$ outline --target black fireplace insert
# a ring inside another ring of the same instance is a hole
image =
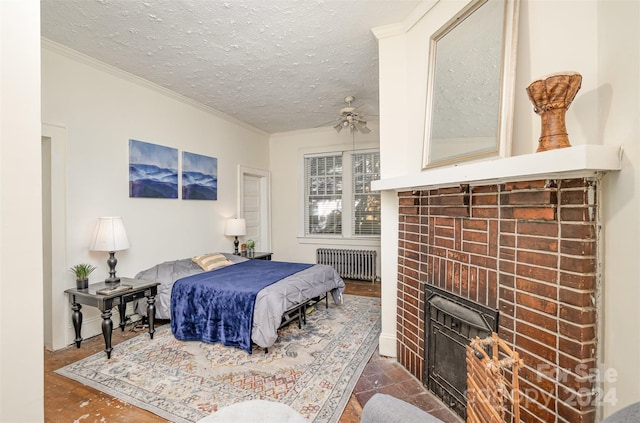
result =
[[[427,284],[425,291],[425,375],[424,379],[426,387],[466,421],[466,392],[467,388],[466,353],[465,346],[476,337],[484,338],[498,331],[498,310],[492,309],[436,287]]]

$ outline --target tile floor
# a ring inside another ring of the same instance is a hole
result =
[[[352,398],[355,397],[361,407],[376,393],[384,393],[403,400],[414,405],[447,423],[463,423],[462,419],[447,408],[442,402],[423,386],[421,382],[412,375],[393,358],[381,357],[376,351],[365,368],[353,391]],[[346,423],[350,421],[346,419],[349,410],[345,410],[341,422]]]
[[[373,395],[378,392],[390,395],[408,402],[440,419],[445,423],[462,423],[463,419],[452,412],[416,378],[393,358],[383,357],[376,350],[365,368],[352,393],[351,400],[345,410],[340,421],[342,423],[358,423],[362,408]],[[373,284],[369,282],[347,280],[345,293],[349,294],[378,297],[380,296],[380,283]]]

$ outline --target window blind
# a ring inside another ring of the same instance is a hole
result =
[[[376,191],[371,192],[371,181],[380,179],[380,152],[368,152],[366,153],[356,153],[352,155],[352,162],[353,168],[352,175],[352,235],[361,236],[372,235],[379,236],[381,232],[381,208],[380,193]]]
[[[305,157],[305,218],[304,222],[306,235],[313,234],[335,234],[340,235],[342,231],[342,209],[343,175],[342,156],[339,152],[331,155]]]

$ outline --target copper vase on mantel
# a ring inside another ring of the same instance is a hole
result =
[[[534,106],[534,112],[541,116],[541,132],[537,152],[560,148],[570,147],[565,121],[566,112],[581,86],[582,76],[575,72],[569,72],[550,75],[533,82],[526,88],[529,98]]]

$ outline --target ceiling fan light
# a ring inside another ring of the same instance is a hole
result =
[[[367,122],[362,119],[363,118],[362,114],[355,112],[359,107],[353,108],[350,103],[356,99],[352,96],[348,96],[344,98],[348,105],[349,106],[341,109],[340,114],[339,122],[333,127],[339,134],[344,127],[344,129],[349,128],[349,131],[352,135],[358,132],[365,134],[372,132],[367,126]]]
[[[366,126],[367,122],[365,121],[359,121],[358,124],[360,127],[360,132],[362,132],[364,134],[370,133],[372,131],[367,127]]]

